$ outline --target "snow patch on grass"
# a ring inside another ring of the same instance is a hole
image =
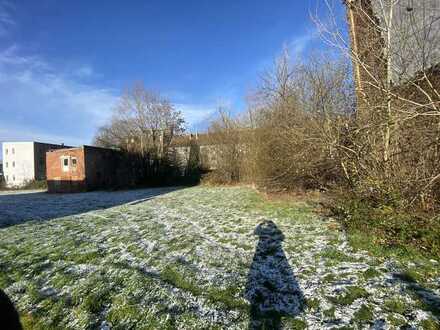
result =
[[[99,192],[68,195],[51,195],[42,193],[8,194],[0,199],[0,255],[0,285],[14,301],[30,329],[46,329],[50,327],[69,329],[99,328],[103,329],[152,328],[222,328],[241,329],[257,324],[278,322],[286,328],[327,329],[346,326],[359,328],[374,327],[394,328],[398,324],[420,329],[422,322],[438,322],[438,314],[420,301],[408,285],[392,275],[400,270],[397,262],[376,260],[364,252],[355,252],[349,247],[344,233],[332,219],[321,219],[305,202],[282,206],[263,201],[253,189],[196,187],[184,189],[149,189],[119,192]],[[433,281],[425,295],[435,299],[439,297],[439,282]],[[383,304],[391,299],[405,301],[405,309],[392,302]]]

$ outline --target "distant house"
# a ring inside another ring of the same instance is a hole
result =
[[[35,180],[46,180],[46,152],[51,149],[66,148],[62,145],[34,142],[3,142],[2,146],[3,164],[3,172],[5,181],[7,187],[19,187],[24,185],[28,182]]]
[[[181,170],[182,174],[184,173],[189,161],[192,150],[197,146],[198,157],[200,162],[200,166],[207,170],[215,170],[218,161],[214,144],[216,143],[213,134],[201,133],[203,134],[187,134],[174,137],[174,138],[170,146],[169,152],[174,153],[174,157]]]
[[[112,149],[88,146],[81,146],[83,147],[54,150],[50,150],[46,155],[48,192],[56,193],[61,192],[78,192],[134,185],[136,182],[136,166],[128,156],[116,150]]]

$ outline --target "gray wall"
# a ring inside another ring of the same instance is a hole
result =
[[[434,65],[440,63],[440,0],[400,0],[394,8],[394,14],[392,22],[392,26],[390,30],[392,34],[391,45],[393,75],[392,80],[396,83],[404,81],[413,77],[416,72],[428,69]],[[392,0],[372,0],[373,10],[380,21],[381,26],[387,27],[384,17],[384,12],[389,12],[389,7],[386,6]],[[386,32],[384,31],[382,37],[386,40]],[[385,4],[385,7],[380,5]]]

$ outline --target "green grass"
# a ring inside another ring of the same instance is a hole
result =
[[[376,268],[371,267],[367,269],[363,274],[364,279],[368,280],[374,278],[375,278],[381,275],[381,272],[376,269]]]
[[[333,247],[327,247],[321,254],[322,257],[327,259],[328,261],[332,263],[345,262],[353,262],[357,260],[357,259],[342,252]]]
[[[202,294],[202,289],[197,286],[194,282],[189,279],[192,277],[185,276],[178,271],[172,266],[167,266],[161,273],[161,278],[166,282],[177,288],[187,291],[196,296]]]
[[[295,330],[302,330],[307,329],[307,324],[306,322],[302,320],[297,318],[295,319],[288,318],[284,320],[283,325],[284,323],[285,328]]]
[[[368,323],[371,322],[374,316],[372,310],[368,305],[364,304],[362,305],[361,305],[360,309],[355,312],[354,315],[354,322],[360,324]]]
[[[334,303],[340,305],[348,305],[352,304],[355,300],[362,298],[367,298],[369,294],[366,290],[360,287],[356,286],[349,286],[340,294],[336,296],[330,297],[328,298]]]
[[[402,317],[394,315],[388,315],[387,318],[388,322],[392,325],[396,327],[400,327],[404,325],[406,323],[404,319]]]
[[[416,290],[405,289],[397,294],[380,285],[369,293],[361,286],[370,280],[381,281],[390,274],[387,265],[388,255],[369,256],[365,253],[354,254],[352,250],[341,246],[346,240],[343,232],[315,213],[312,205],[294,200],[268,200],[254,190],[242,187],[224,188],[195,187],[178,191],[134,205],[123,205],[45,222],[32,222],[0,229],[0,285],[14,298],[26,329],[97,329],[104,320],[111,323],[112,329],[244,329],[249,327],[250,305],[246,298],[249,275],[259,237],[255,235],[255,228],[264,220],[273,220],[284,235],[281,245],[291,269],[291,273],[304,291],[305,305],[300,314],[294,316],[282,315],[284,328],[295,329],[319,328],[324,322],[357,310],[352,318],[345,318],[339,326],[365,328],[378,308],[386,320],[404,324],[410,322],[398,302],[402,295],[413,310],[426,310],[435,318],[435,313],[421,302]],[[423,259],[413,259],[406,257],[407,263],[396,285],[422,283],[423,275],[430,271],[436,274],[433,265]],[[331,295],[347,276],[354,279],[355,285],[347,287],[337,296]],[[386,295],[386,304],[376,305],[374,313],[370,304]],[[55,289],[56,294],[45,297],[43,288]]]
[[[229,310],[234,310],[238,309],[243,310],[248,310],[249,304],[240,297],[241,290],[238,287],[232,286],[225,288],[211,288],[205,289],[198,286],[189,274],[184,275],[171,266],[167,266],[161,273],[161,278],[168,283],[175,287],[186,291],[195,296],[203,296],[210,300],[211,302],[220,304],[225,308]]]
[[[406,303],[398,299],[389,299],[385,301],[383,305],[384,305],[385,309],[392,313],[403,314],[406,312],[408,307]]]
[[[337,276],[335,274],[331,273],[326,275],[325,275],[323,279],[323,282],[326,283],[332,283],[336,281],[337,280]]]
[[[305,301],[307,307],[312,310],[318,310],[320,305],[319,299],[313,298],[311,299],[306,299],[306,303]]]
[[[432,318],[428,318],[430,319],[426,319],[421,322],[421,327],[425,330],[436,330],[440,329],[440,323],[436,320]]]
[[[328,309],[323,311],[323,316],[324,314],[325,318],[330,319],[334,319],[335,317],[335,312],[336,310],[334,306],[332,306],[332,307]]]
[[[412,215],[408,212],[392,206],[377,206],[362,200],[348,199],[336,201],[337,205],[334,209],[336,215],[341,221],[347,231],[350,245],[357,250],[366,250],[380,260],[387,258],[397,259],[403,269],[413,272],[416,279],[422,283],[426,283],[431,279],[440,277],[440,269],[439,264],[430,262],[431,258],[440,262],[440,222],[438,218],[425,215]],[[405,266],[412,263],[416,263],[417,267]]]
[[[229,310],[249,310],[249,304],[244,300],[240,296],[241,291],[239,288],[232,286],[224,289],[220,288],[213,288],[208,290],[207,295],[208,299],[215,303],[219,303]]]

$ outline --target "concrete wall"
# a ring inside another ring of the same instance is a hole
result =
[[[394,84],[400,84],[412,78],[418,72],[427,70],[440,63],[440,0],[403,0],[396,2],[393,7],[393,18],[391,23],[388,22],[388,15],[390,11],[390,0],[345,0],[347,4],[352,48],[369,67],[369,71],[382,80],[386,78],[386,63],[384,55],[384,46],[388,30],[391,36],[390,50],[391,54],[391,78]],[[355,64],[355,73],[357,82],[362,79],[364,81],[369,79],[367,75],[362,76],[362,69]],[[361,89],[368,86],[356,86]]]
[[[215,146],[211,145],[201,145],[199,151],[200,149],[200,157],[201,165],[204,169],[209,170],[215,170],[217,166],[217,156]],[[178,165],[180,169],[182,175],[184,175],[187,168],[190,154],[192,148],[188,145],[189,146],[183,146],[171,147],[170,149],[175,153],[175,157]]]
[[[417,72],[426,70],[440,62],[440,0],[401,0],[394,6],[393,13],[393,18],[390,30],[392,36],[391,41],[392,65],[393,69],[392,76],[392,80],[396,83],[407,80],[413,77]],[[374,13],[380,22],[380,26],[385,27],[387,26],[384,12],[388,15],[389,9],[386,5],[390,1],[378,0],[371,0]],[[387,35],[383,31],[382,38],[386,40]],[[384,10],[381,4],[385,3]]]
[[[4,142],[2,150],[3,160],[3,169],[7,187],[19,187],[23,185],[27,182],[35,179],[34,145],[34,142]]]

